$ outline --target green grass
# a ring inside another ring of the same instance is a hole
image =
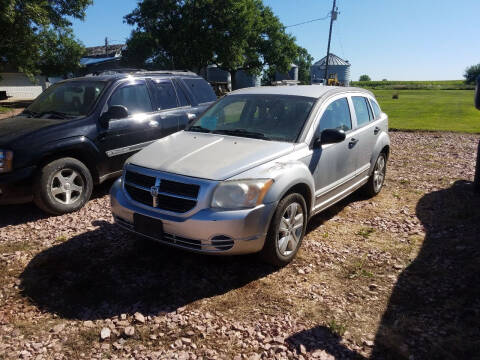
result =
[[[389,117],[389,124],[391,129],[410,130],[447,131],[473,133],[480,133],[480,111],[475,109],[473,103],[474,91],[470,90],[380,90],[372,89],[379,102],[382,109]],[[398,93],[399,99],[392,99],[392,95]]]
[[[474,85],[465,84],[463,80],[446,80],[442,81],[383,81],[351,82],[351,86],[366,87],[379,90],[382,89],[386,90],[390,89],[403,90],[462,90],[470,90],[474,89]]]
[[[6,107],[0,106],[0,113],[5,113],[11,111],[11,109]]]

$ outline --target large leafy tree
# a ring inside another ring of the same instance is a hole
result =
[[[275,66],[282,71],[286,71],[295,58],[298,48],[293,37],[285,32],[285,28],[269,7],[265,6],[261,0],[142,0],[134,11],[125,17],[126,22],[136,27],[127,43],[125,59],[128,64],[139,66],[154,66],[159,68],[188,69],[196,71],[209,64],[215,64],[232,73],[233,81],[238,70],[244,70],[251,74],[259,74],[265,66]]]
[[[56,39],[54,48],[68,51],[67,49],[75,49],[75,55],[79,47],[71,45],[75,40],[69,29],[70,24],[69,17],[84,19],[86,7],[91,4],[93,0],[0,0],[0,28],[2,32],[0,39],[0,71],[8,68],[15,71],[20,71],[30,75],[38,74],[45,64],[52,63],[51,59],[47,60],[42,56],[52,57],[52,51],[46,51],[45,44],[51,44]]]

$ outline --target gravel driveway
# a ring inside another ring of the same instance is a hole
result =
[[[384,191],[372,200],[355,194],[313,219],[297,259],[281,270],[259,263],[255,256],[222,258],[194,255],[133,237],[115,227],[109,209],[108,184],[101,187],[86,207],[77,213],[56,217],[47,217],[31,205],[0,206],[0,358],[49,359],[125,359],[238,359],[383,358],[387,355],[402,358],[471,358],[478,356],[480,345],[480,197],[472,196],[472,184],[477,135],[392,132],[392,151]]]

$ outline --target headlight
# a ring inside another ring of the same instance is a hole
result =
[[[261,204],[265,195],[274,181],[271,179],[257,179],[253,180],[226,181],[219,184],[215,190],[211,204],[211,208],[234,209],[251,208]]]
[[[4,150],[0,150],[0,173],[4,173],[9,172],[12,170],[13,166],[13,152],[11,151]]]

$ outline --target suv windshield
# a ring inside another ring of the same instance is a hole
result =
[[[106,83],[101,81],[70,81],[57,84],[50,87],[46,90],[26,109],[24,113],[36,117],[46,117],[65,118],[83,116],[87,115],[95,102],[105,87]]]
[[[214,133],[271,140],[290,142],[295,142],[301,131],[308,117],[315,102],[314,98],[286,95],[249,94],[251,95],[231,95],[224,97],[188,127],[187,131]]]

